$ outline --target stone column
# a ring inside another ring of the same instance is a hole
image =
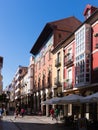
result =
[[[88,120],[89,118],[89,105],[90,104],[86,103],[86,112],[85,116]]]
[[[72,115],[72,104],[68,104],[68,114],[69,116]]]

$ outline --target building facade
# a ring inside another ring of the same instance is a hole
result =
[[[62,48],[63,58],[64,59],[61,64],[63,69],[63,78],[62,87],[63,95],[65,96],[71,94],[78,94],[84,96],[86,96],[96,92],[98,92],[98,88],[97,71],[98,64],[97,63],[97,54],[98,30],[98,8],[88,5],[87,5],[84,12],[85,20],[68,38],[65,38],[65,41],[61,42],[61,46],[56,49],[53,50],[54,55],[58,55],[58,53],[61,49],[59,48]],[[98,119],[98,115],[97,114],[98,110],[97,103],[92,103],[92,105],[90,104],[71,104],[65,105],[64,111],[65,110],[66,110],[65,113],[67,115],[74,115],[78,113],[80,113],[80,106],[81,108],[81,115],[79,116],[85,116],[89,119],[90,117],[91,119],[93,114],[95,118]]]
[[[1,72],[3,65],[3,57],[0,56],[0,96],[2,94],[3,86],[3,77]]]
[[[64,19],[48,23],[47,23],[42,32],[38,38],[36,42],[32,48],[30,52],[34,55],[34,84],[33,88],[34,104],[34,109],[38,112],[40,112],[41,111],[43,115],[48,115],[49,113],[49,111],[52,106],[50,105],[46,105],[40,104],[44,101],[53,97],[60,96],[61,96],[62,92],[62,76],[60,75],[63,75],[62,68],[59,68],[57,67],[60,67],[61,61],[62,60],[60,55],[64,55],[62,54],[58,54],[58,56],[53,56],[52,52],[54,48],[56,48],[64,38],[69,36],[81,23],[79,20],[74,17],[70,17],[65,19]],[[56,66],[58,69],[59,70],[55,70],[54,66]],[[58,88],[59,86],[59,90]]]

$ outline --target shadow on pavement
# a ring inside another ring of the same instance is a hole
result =
[[[25,123],[21,122],[23,123],[18,122],[14,122],[14,123],[19,129],[20,130],[36,130],[34,129],[39,130],[52,130],[50,129],[57,130],[66,130],[64,129],[68,130],[72,130],[72,129],[67,127],[67,129],[64,125],[58,124],[51,124],[37,123]]]

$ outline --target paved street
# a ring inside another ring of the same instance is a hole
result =
[[[20,130],[16,127],[17,126],[10,121],[8,120],[3,120],[1,121],[0,122],[0,130]]]
[[[14,119],[14,116],[6,116],[8,117],[4,117],[2,121],[0,123],[0,130],[36,130],[34,129],[39,130],[51,130],[49,129],[58,130],[66,130],[64,129],[68,130],[72,130],[66,127],[62,124],[59,122],[58,121],[58,125],[55,120],[51,120],[51,119],[50,117],[42,116],[24,116],[23,118],[21,117],[16,118],[18,119]]]

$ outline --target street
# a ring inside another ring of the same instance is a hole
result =
[[[14,116],[6,116],[8,117],[4,117],[2,120],[1,122],[0,120],[0,130],[36,130],[34,129],[39,130],[51,130],[49,129],[58,130],[65,130],[65,129],[68,130],[72,130],[68,128],[66,129],[65,126],[60,123],[57,124],[55,120],[52,121],[50,118],[50,117],[30,116],[26,116],[22,118],[23,117],[19,117],[16,119],[14,119]]]

